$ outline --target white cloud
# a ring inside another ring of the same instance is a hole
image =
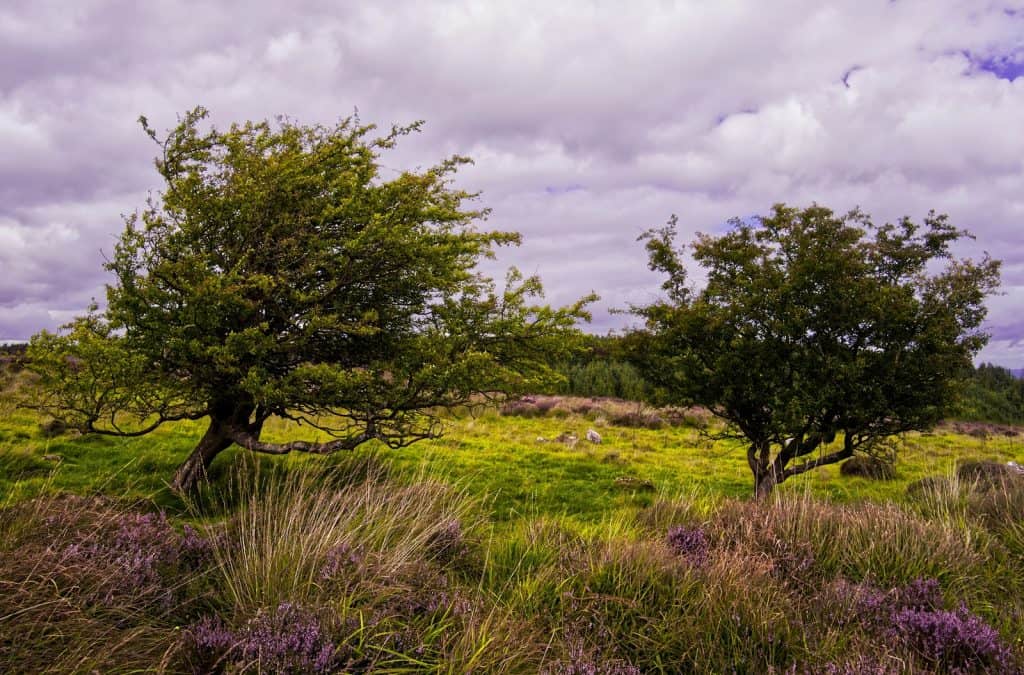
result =
[[[427,119],[425,131],[382,160],[389,169],[426,166],[451,153],[470,154],[478,163],[462,172],[459,184],[484,191],[482,203],[494,209],[487,226],[522,230],[526,243],[500,259],[544,276],[551,300],[567,300],[596,289],[611,307],[657,292],[635,235],[677,212],[685,235],[712,230],[729,217],[763,213],[776,201],[824,203],[840,210],[859,205],[880,220],[943,210],[980,237],[965,253],[987,248],[1015,265],[1024,262],[1018,231],[1024,212],[1024,136],[1016,130],[1024,113],[1024,78],[1011,82],[985,70],[985,63],[1018,58],[1024,47],[1024,17],[1003,12],[1017,3],[929,0],[822,3],[796,0],[774,3],[769,13],[762,3],[638,2],[627,5],[597,1],[486,3],[459,0],[352,5],[314,0],[287,6],[275,3],[82,2],[69,11],[66,3],[13,1],[0,10],[0,98],[0,234],[18,254],[0,252],[7,304],[0,308],[0,334],[52,325],[49,316],[102,291],[97,251],[110,249],[122,212],[137,208],[157,182],[149,160],[155,150],[134,122],[141,112],[159,129],[173,125],[176,113],[203,103],[218,124],[285,114],[304,122],[331,122],[358,109],[363,120],[388,123]],[[1024,298],[1020,267],[1007,265],[1007,295],[992,301],[991,324],[1002,345],[995,352],[1008,365],[1024,366],[1024,346],[1007,337],[1024,335],[1013,314]],[[47,247],[60,226],[79,234],[75,243]],[[35,310],[13,309],[18,298],[32,298]]]

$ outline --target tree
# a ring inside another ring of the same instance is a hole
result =
[[[377,156],[420,125],[397,127],[380,138],[371,137],[372,128],[349,118],[332,127],[300,126],[288,120],[234,125],[222,132],[204,122],[207,112],[200,107],[184,115],[163,141],[142,117],[143,130],[163,149],[155,164],[166,185],[162,193],[150,197],[143,212],[125,217],[125,228],[106,267],[116,278],[107,288],[107,305],[69,324],[63,334],[40,333],[30,342],[29,357],[43,388],[34,406],[88,433],[137,437],[171,421],[210,419],[204,436],[176,473],[173,488],[192,490],[216,455],[233,444],[261,453],[333,453],[376,439],[395,449],[440,434],[439,410],[546,386],[555,375],[548,363],[569,356],[589,297],[560,310],[531,303],[543,292],[539,281],[511,271],[501,291],[475,268],[481,258],[492,257],[495,246],[519,243],[515,233],[479,231],[473,227],[487,212],[463,208],[475,195],[452,187],[453,173],[469,160],[454,156],[427,170],[383,178]],[[270,443],[260,437],[265,423],[270,417],[289,419],[330,435],[324,442]]]
[[[727,423],[724,435],[744,440],[757,496],[767,496],[779,482],[817,467],[878,450],[895,434],[932,427],[955,398],[957,378],[971,368],[971,360],[988,338],[979,328],[985,315],[984,298],[998,287],[999,263],[986,256],[979,262],[951,258],[950,245],[969,234],[950,225],[946,216],[930,213],[921,226],[905,218],[898,223],[878,226],[858,210],[842,216],[818,205],[801,210],[777,204],[770,215],[746,221],[732,219],[729,231],[719,236],[698,235],[691,256],[707,273],[707,284],[698,292],[689,287],[683,248],[676,247],[676,217],[664,227],[643,234],[651,269],[666,274],[664,299],[633,309],[646,323],[629,336],[636,365],[670,403],[704,406]]]

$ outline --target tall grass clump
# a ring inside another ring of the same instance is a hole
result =
[[[210,595],[204,579],[212,563],[210,544],[193,529],[173,526],[163,513],[132,508],[109,499],[65,496],[39,498],[0,510],[0,672],[100,672],[165,668],[178,657],[180,635],[176,628],[201,615]]]
[[[959,591],[975,587],[985,567],[984,543],[973,532],[954,527],[945,522],[924,518],[908,509],[892,503],[832,504],[806,495],[780,495],[766,502],[727,502],[716,517],[717,530],[722,538],[780,561],[787,560],[788,569],[779,572],[797,583],[803,574],[812,581],[840,576],[854,580],[870,580],[887,584],[907,583],[919,577],[938,578]]]
[[[454,559],[463,547],[464,530],[472,521],[473,503],[461,492],[439,482],[426,480],[402,483],[387,479],[385,467],[363,464],[320,471],[310,468],[261,476],[259,468],[252,465],[230,481],[228,500],[238,503],[215,543],[214,552],[228,599],[236,610],[244,614],[285,602],[304,602],[321,592],[325,575],[345,554],[372,563],[372,573],[382,579],[400,579],[402,572],[430,559]],[[354,468],[366,473],[356,482],[347,481],[345,472]]]
[[[646,528],[618,518],[585,527],[566,519],[541,518],[524,524],[489,549],[486,590],[524,623],[540,627],[549,637],[541,673],[762,672],[791,663],[790,647],[796,643],[786,601],[777,586],[760,582],[767,569],[758,561],[740,559],[728,551],[708,549],[709,537],[698,525],[681,536],[678,529],[655,537]]]
[[[926,519],[945,523],[985,542],[987,584],[1000,592],[1001,602],[992,604],[989,614],[997,618],[1003,626],[1014,627],[1018,642],[1024,645],[1024,476],[1007,466],[991,462],[966,462],[945,476],[933,477],[922,482],[911,491],[913,507]]]
[[[460,490],[420,476],[412,482],[390,478],[384,466],[359,461],[355,464],[262,475],[255,471],[243,472],[229,487],[233,512],[212,540],[221,605],[218,613],[194,624],[189,631],[193,664],[202,670],[320,672],[383,670],[504,672],[528,656],[534,644],[504,613],[475,594],[472,579],[479,578],[480,545],[476,540],[475,504]]]

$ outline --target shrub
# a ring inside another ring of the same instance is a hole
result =
[[[66,423],[57,419],[52,419],[40,424],[40,431],[44,438],[53,438],[64,434],[68,432],[68,427]]]
[[[1016,487],[1024,489],[1024,476],[1017,470],[1009,465],[993,461],[963,461],[958,464],[956,474],[960,480],[973,484],[976,489],[983,490],[991,489],[1004,490],[1010,487]]]
[[[211,594],[203,581],[212,560],[210,543],[189,527],[179,532],[161,512],[139,512],[107,499],[65,496],[40,498],[0,512],[0,637],[0,672],[100,672],[150,669],[175,657],[179,644],[175,626],[191,621],[207,605]]]
[[[858,455],[840,464],[840,474],[848,476],[859,476],[871,479],[882,480],[893,480],[896,475],[892,463],[876,457],[865,455]]]
[[[945,477],[939,476],[928,476],[912,482],[908,484],[906,489],[908,496],[915,497],[920,497],[940,491],[949,489],[949,481]]]

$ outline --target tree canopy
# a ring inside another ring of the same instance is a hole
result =
[[[729,424],[726,434],[745,439],[757,495],[765,495],[786,478],[851,457],[856,452],[873,452],[891,436],[932,426],[954,400],[958,380],[988,338],[980,328],[985,312],[984,300],[998,285],[999,263],[986,256],[980,261],[952,258],[950,245],[969,234],[951,225],[946,216],[930,213],[921,225],[905,218],[894,224],[876,225],[858,210],[841,216],[818,204],[801,210],[779,204],[765,217],[731,221],[727,232],[718,236],[700,234],[691,247],[692,258],[707,274],[707,284],[697,292],[688,282],[685,248],[675,245],[677,220],[643,235],[651,269],[666,274],[664,299],[634,309],[646,325],[629,336],[634,362],[669,403],[705,406]]]
[[[142,117],[143,130],[161,147],[155,165],[166,186],[140,212],[130,215],[106,267],[114,275],[103,311],[96,307],[58,334],[43,332],[32,340],[28,356],[44,387],[35,406],[89,433],[142,435],[171,420],[210,418],[207,433],[174,478],[177,489],[190,490],[216,454],[233,444],[263,453],[334,452],[374,439],[396,448],[440,433],[437,410],[546,386],[555,375],[548,364],[573,352],[576,321],[586,318],[587,298],[563,309],[536,304],[543,291],[539,280],[510,272],[501,290],[476,268],[479,260],[493,256],[494,247],[519,243],[518,234],[476,229],[487,210],[466,208],[476,195],[453,187],[453,174],[469,159],[453,156],[428,169],[385,177],[378,156],[420,125],[393,128],[382,136],[351,118],[332,126],[302,126],[291,121],[236,124],[223,132],[206,123],[207,111],[198,108],[184,115],[163,140]],[[325,442],[270,443],[260,438],[264,423],[272,417],[294,420],[330,435]]]

